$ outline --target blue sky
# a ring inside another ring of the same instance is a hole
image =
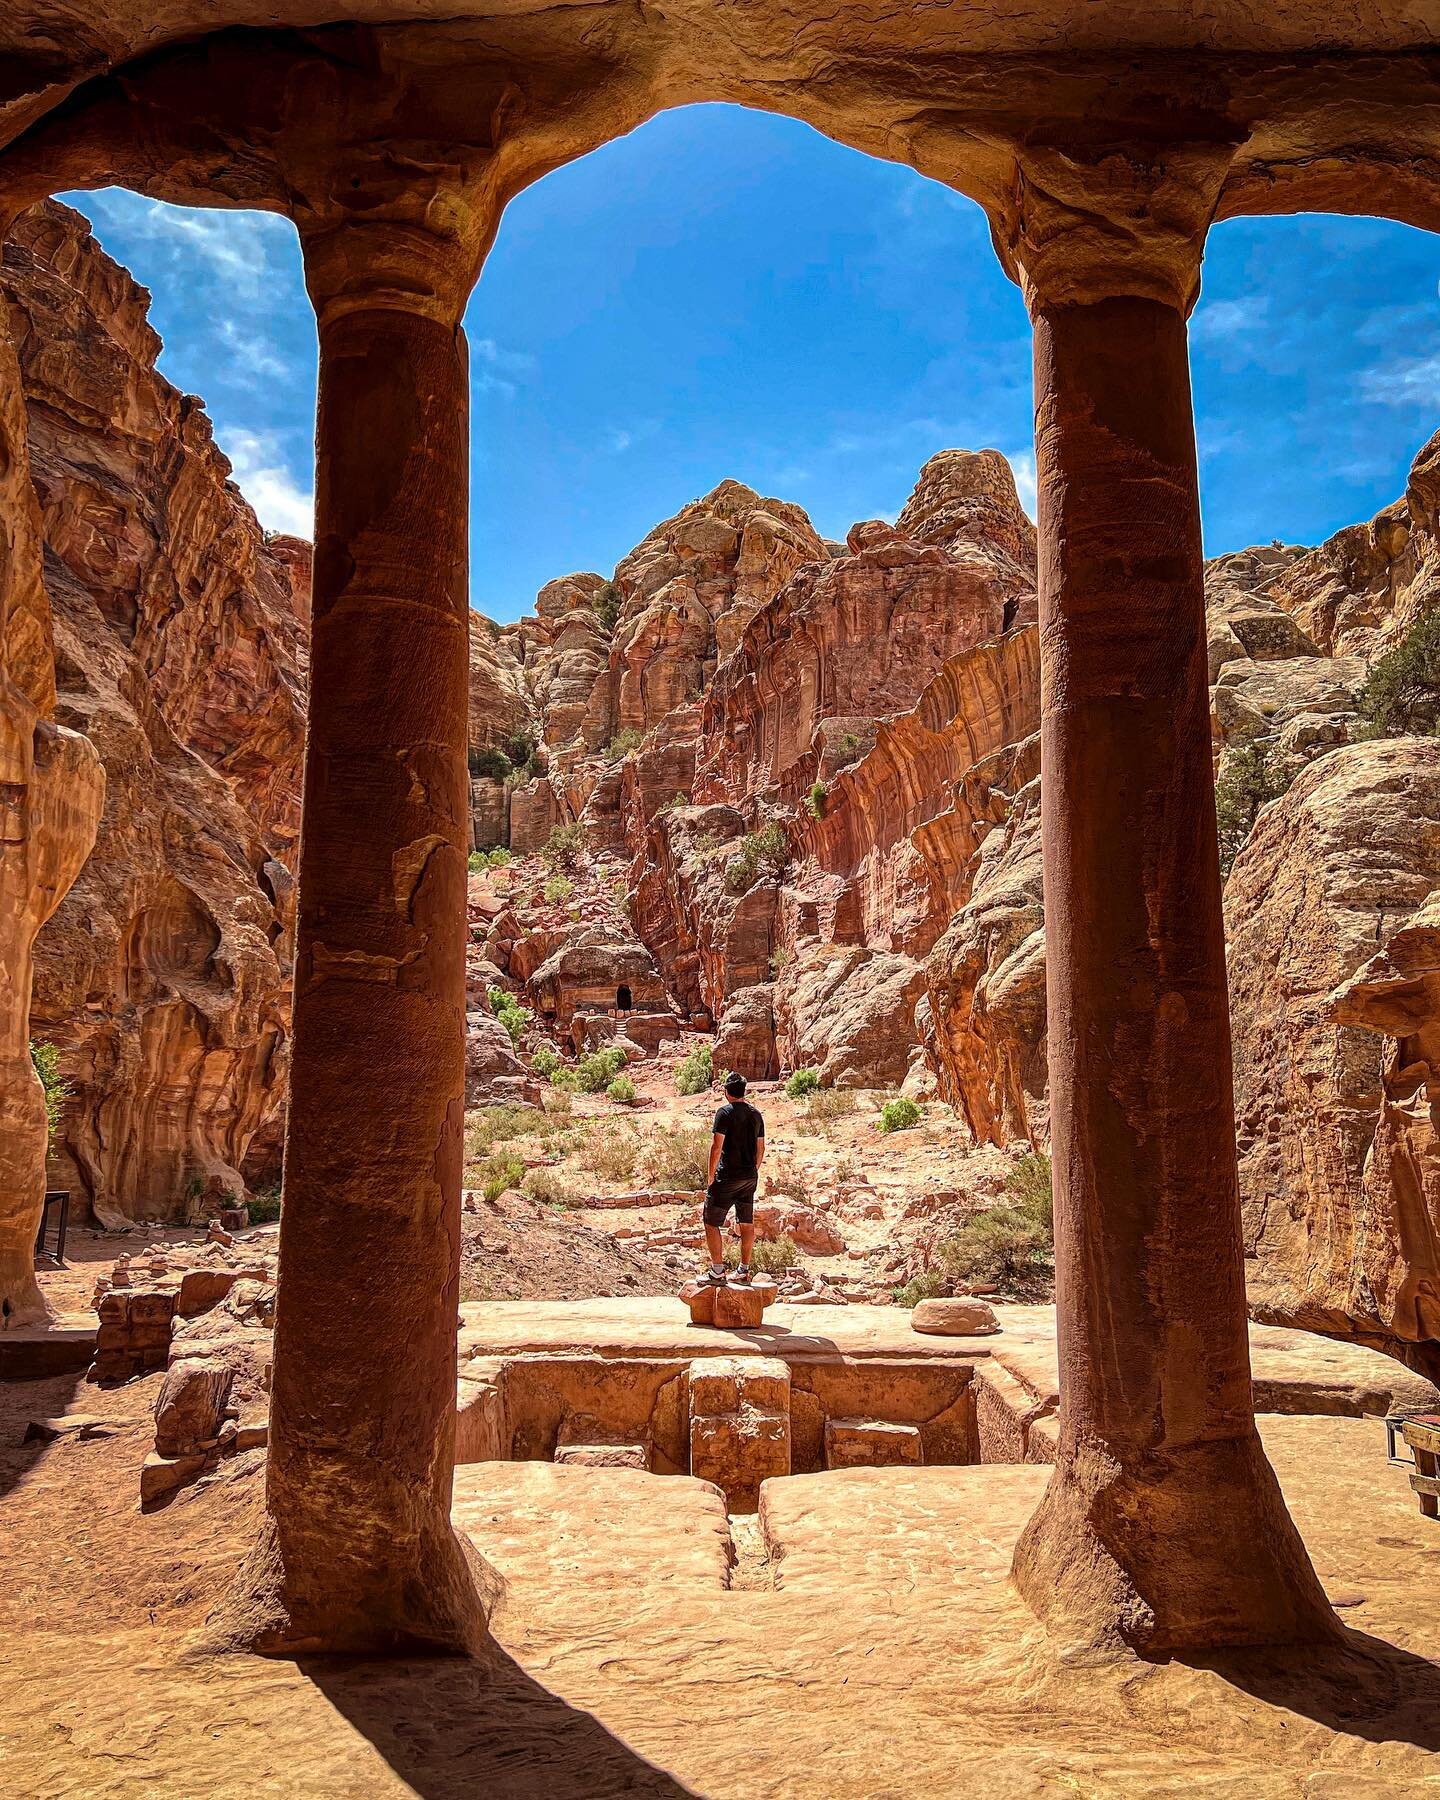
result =
[[[909,170],[862,157],[793,122],[723,106],[675,111],[541,182],[512,203],[467,315],[473,366],[472,602],[497,619],[517,618],[546,579],[579,569],[609,570],[652,525],[729,475],[805,506],[821,532],[841,538],[854,520],[898,512],[924,459],[943,447],[999,447],[1014,461],[1025,501],[1034,507],[1029,329],[1018,292],[1001,274],[977,208]],[[1207,548],[1213,553],[1260,541],[1315,542],[1396,498],[1414,452],[1440,421],[1440,241],[1386,221],[1315,218],[1229,222],[1212,233],[1192,342]],[[315,341],[292,227],[266,215],[186,211],[111,190],[69,198],[91,216],[101,241],[151,289],[166,374],[205,400],[243,489],[271,528],[309,531]]]

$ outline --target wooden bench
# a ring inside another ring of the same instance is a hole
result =
[[[1408,1478],[1419,1499],[1422,1514],[1431,1518],[1440,1517],[1440,1415],[1432,1414],[1405,1418],[1400,1421],[1400,1435],[1413,1454],[1414,1470]]]

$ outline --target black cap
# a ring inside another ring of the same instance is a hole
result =
[[[727,1077],[724,1086],[724,1091],[735,1099],[743,1096],[746,1090],[746,1082],[744,1077],[738,1073],[731,1072]]]

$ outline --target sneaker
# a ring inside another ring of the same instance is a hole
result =
[[[736,1283],[742,1285],[749,1285],[752,1278],[750,1266],[743,1263],[738,1266],[734,1272],[733,1278]]]
[[[722,1286],[726,1284],[727,1277],[723,1268],[716,1268],[712,1266],[698,1278],[701,1286]]]

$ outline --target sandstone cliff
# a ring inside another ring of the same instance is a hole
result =
[[[155,369],[160,342],[146,320],[147,295],[99,249],[79,215],[51,204],[21,219],[6,242],[1,282],[21,370],[54,631],[58,721],[89,738],[106,769],[106,803],[94,852],[38,941],[31,1034],[56,1043],[71,1090],[51,1171],[83,1218],[87,1203],[101,1219],[175,1216],[203,1188],[241,1188],[252,1142],[270,1126],[267,1165],[247,1170],[256,1183],[276,1176],[274,1120],[283,1102],[286,1067],[291,877],[298,826],[309,550],[265,535],[234,485],[199,402],[178,392]]]

